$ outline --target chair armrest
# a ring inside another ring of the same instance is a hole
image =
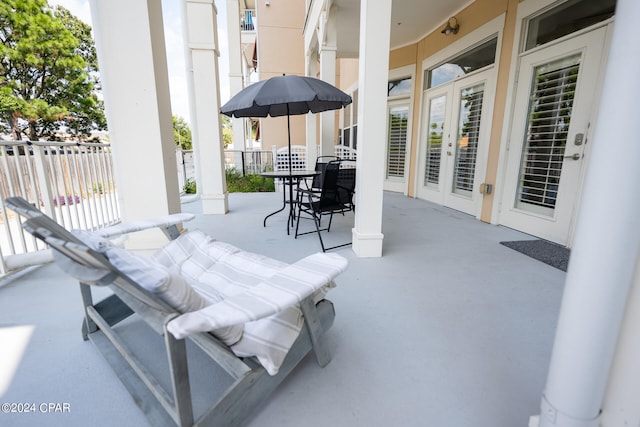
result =
[[[121,235],[153,228],[160,228],[165,229],[178,224],[189,221],[195,218],[195,215],[187,213],[181,213],[162,216],[146,220],[142,220],[123,223],[97,230],[94,233],[104,238],[110,238],[117,237]]]
[[[334,278],[346,269],[348,262],[344,257],[336,254],[316,253],[300,260],[286,267],[268,279],[240,294],[228,298],[199,310],[183,314],[170,322],[166,327],[172,335],[179,339],[198,332],[204,332],[235,325],[242,324],[268,317],[297,304],[323,287],[328,285],[332,286]]]
[[[321,190],[317,189],[313,189],[311,188],[307,189],[301,188],[297,188],[296,191],[303,194],[317,195],[321,194]]]

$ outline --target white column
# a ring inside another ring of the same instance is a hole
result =
[[[336,111],[331,110],[326,112],[321,113],[320,122],[321,131],[320,146],[321,155],[335,155],[335,123]],[[336,46],[326,45],[321,47],[320,58],[320,79],[335,86],[336,64]]]
[[[243,89],[244,85],[243,72],[243,60],[240,27],[240,10],[238,0],[227,0],[226,6],[227,20],[228,53],[229,57],[229,74],[230,96],[233,96]],[[246,138],[245,119],[241,118],[232,118],[233,138],[233,150],[238,150],[242,151],[246,150]],[[241,167],[241,160],[239,154],[235,157],[237,169]]]
[[[204,214],[224,214],[228,212],[228,196],[224,171],[224,149],[221,129],[218,63],[219,52],[217,46],[217,11],[213,0],[183,0],[183,22],[186,62],[188,69],[187,76],[190,100],[190,112],[194,146],[197,192],[201,200]]]
[[[311,114],[306,114],[306,136],[307,158],[307,169],[314,169],[318,154],[317,129],[317,115]],[[307,55],[306,70],[306,75],[315,78],[317,74],[317,66],[315,53]]]
[[[383,237],[382,231],[382,213],[385,146],[387,88],[389,60],[391,0],[361,0],[359,61],[358,144],[356,188],[355,226],[353,230],[353,249],[358,257],[381,257]]]
[[[600,412],[640,245],[640,200],[638,196],[640,147],[633,135],[637,133],[637,109],[640,90],[637,71],[640,67],[640,53],[637,42],[640,32],[637,21],[640,16],[640,3],[633,0],[619,0],[616,7],[616,20],[597,119],[576,230],[576,234],[569,267],[547,382],[542,401],[541,426],[594,427],[600,425]]]
[[[640,255],[636,263],[636,270],[632,287],[629,295],[624,318],[616,348],[616,355],[613,362],[605,399],[601,421],[601,426],[616,426],[635,425],[640,426],[640,405],[638,405],[638,396],[640,396],[640,359],[640,343],[637,338],[640,333]]]
[[[161,3],[143,0],[91,0],[92,19],[104,97],[105,107],[116,172],[119,199],[123,220],[137,220],[180,211],[177,166],[173,133]],[[133,248],[151,247],[158,242],[153,238],[146,239],[135,236],[129,246]]]

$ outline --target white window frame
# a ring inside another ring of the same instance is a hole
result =
[[[408,195],[409,184],[409,180],[411,173],[410,168],[410,164],[412,145],[414,100],[414,96],[416,85],[416,75],[415,71],[416,67],[413,64],[389,70],[388,81],[411,78],[411,88],[408,94],[392,96],[387,97],[387,110],[390,104],[399,101],[405,101],[408,105],[408,126],[406,146],[404,186],[401,193]],[[385,149],[385,173],[387,166],[387,149]]]
[[[358,125],[358,120],[357,114],[354,114],[353,104],[357,102],[355,93],[358,91],[358,84],[356,83],[348,88],[345,92],[351,96],[353,101],[351,105],[350,112],[350,123],[346,123],[345,113],[347,108],[343,108],[339,116],[340,132],[340,140],[342,145],[344,145],[344,138],[342,138],[343,133],[347,128],[349,132],[349,143],[348,147],[353,148],[353,127]]]

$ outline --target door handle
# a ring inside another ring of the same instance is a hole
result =
[[[574,160],[580,160],[581,158],[581,154],[579,153],[575,153],[571,155],[564,156],[564,158],[570,158]]]

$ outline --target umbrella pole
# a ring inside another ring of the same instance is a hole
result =
[[[295,217],[293,202],[293,187],[292,164],[291,140],[289,107],[287,103],[287,114],[288,136],[288,155],[289,177],[289,199],[290,207],[289,218],[287,226],[287,234],[289,234],[289,221],[292,227],[294,223],[294,215]]]
[[[287,105],[287,115],[288,135],[288,158],[289,174],[291,174],[292,170],[291,148],[291,143],[290,126],[290,122],[289,109]]]

